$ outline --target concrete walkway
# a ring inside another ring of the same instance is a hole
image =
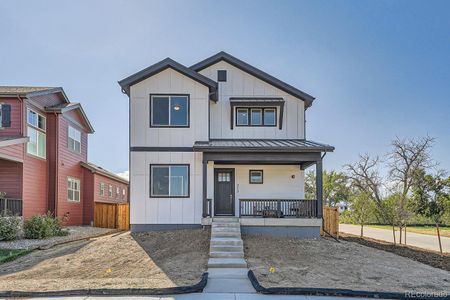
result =
[[[407,232],[407,237],[406,241],[407,245],[409,245],[421,248],[430,250],[439,251],[439,247],[438,240],[437,236]],[[368,227],[364,227],[364,236],[380,240],[389,242],[393,242],[393,237],[392,230]],[[340,224],[339,227],[340,232],[342,232],[356,235],[360,236],[360,226],[356,225]],[[441,237],[443,252],[450,252],[450,238],[446,237]],[[396,231],[396,241],[399,242],[399,231]]]
[[[210,258],[208,262],[208,281],[203,293],[256,293],[247,275],[248,271],[246,262],[244,258],[243,243],[241,235],[239,219],[234,217],[226,217],[219,218],[215,217],[212,222],[210,249]]]

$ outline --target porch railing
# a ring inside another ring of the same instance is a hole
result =
[[[317,217],[317,200],[295,199],[240,199],[240,217],[255,217],[278,218],[286,217],[307,218],[312,218]]]
[[[23,206],[22,199],[4,198],[0,198],[0,215],[2,215],[6,213],[9,214],[15,215],[22,216],[23,210]]]

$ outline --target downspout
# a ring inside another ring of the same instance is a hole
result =
[[[54,216],[57,217],[57,212],[59,195],[58,194],[59,189],[58,186],[59,182],[58,178],[59,162],[59,117],[57,113],[56,112],[54,113],[55,117],[55,128],[56,126],[55,135],[55,180],[55,185],[54,206]]]

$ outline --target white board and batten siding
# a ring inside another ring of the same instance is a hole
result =
[[[221,61],[200,71],[199,73],[217,82],[217,70],[227,70],[227,82],[219,82],[219,99],[217,103],[211,103],[211,138],[223,139],[228,138],[241,138],[256,139],[260,138],[273,139],[304,139],[304,102],[297,98],[235,67],[224,61]],[[284,99],[285,103],[282,130],[277,127],[238,127],[230,128],[230,97],[280,97]]]
[[[130,147],[192,147],[195,141],[208,141],[208,103],[209,91],[207,87],[171,69],[167,69],[132,86],[130,90]],[[132,152],[130,154],[130,193],[131,198],[130,219],[130,224],[200,224],[202,214],[202,153],[188,152]],[[190,116],[190,128],[150,128],[150,94],[190,94]],[[150,198],[150,164],[190,164],[190,194],[188,198]]]

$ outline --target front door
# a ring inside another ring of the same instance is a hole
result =
[[[235,199],[234,190],[234,169],[215,169],[214,174],[214,189],[215,193],[214,202],[214,216],[234,216],[235,210],[234,211],[235,204],[234,197]]]

